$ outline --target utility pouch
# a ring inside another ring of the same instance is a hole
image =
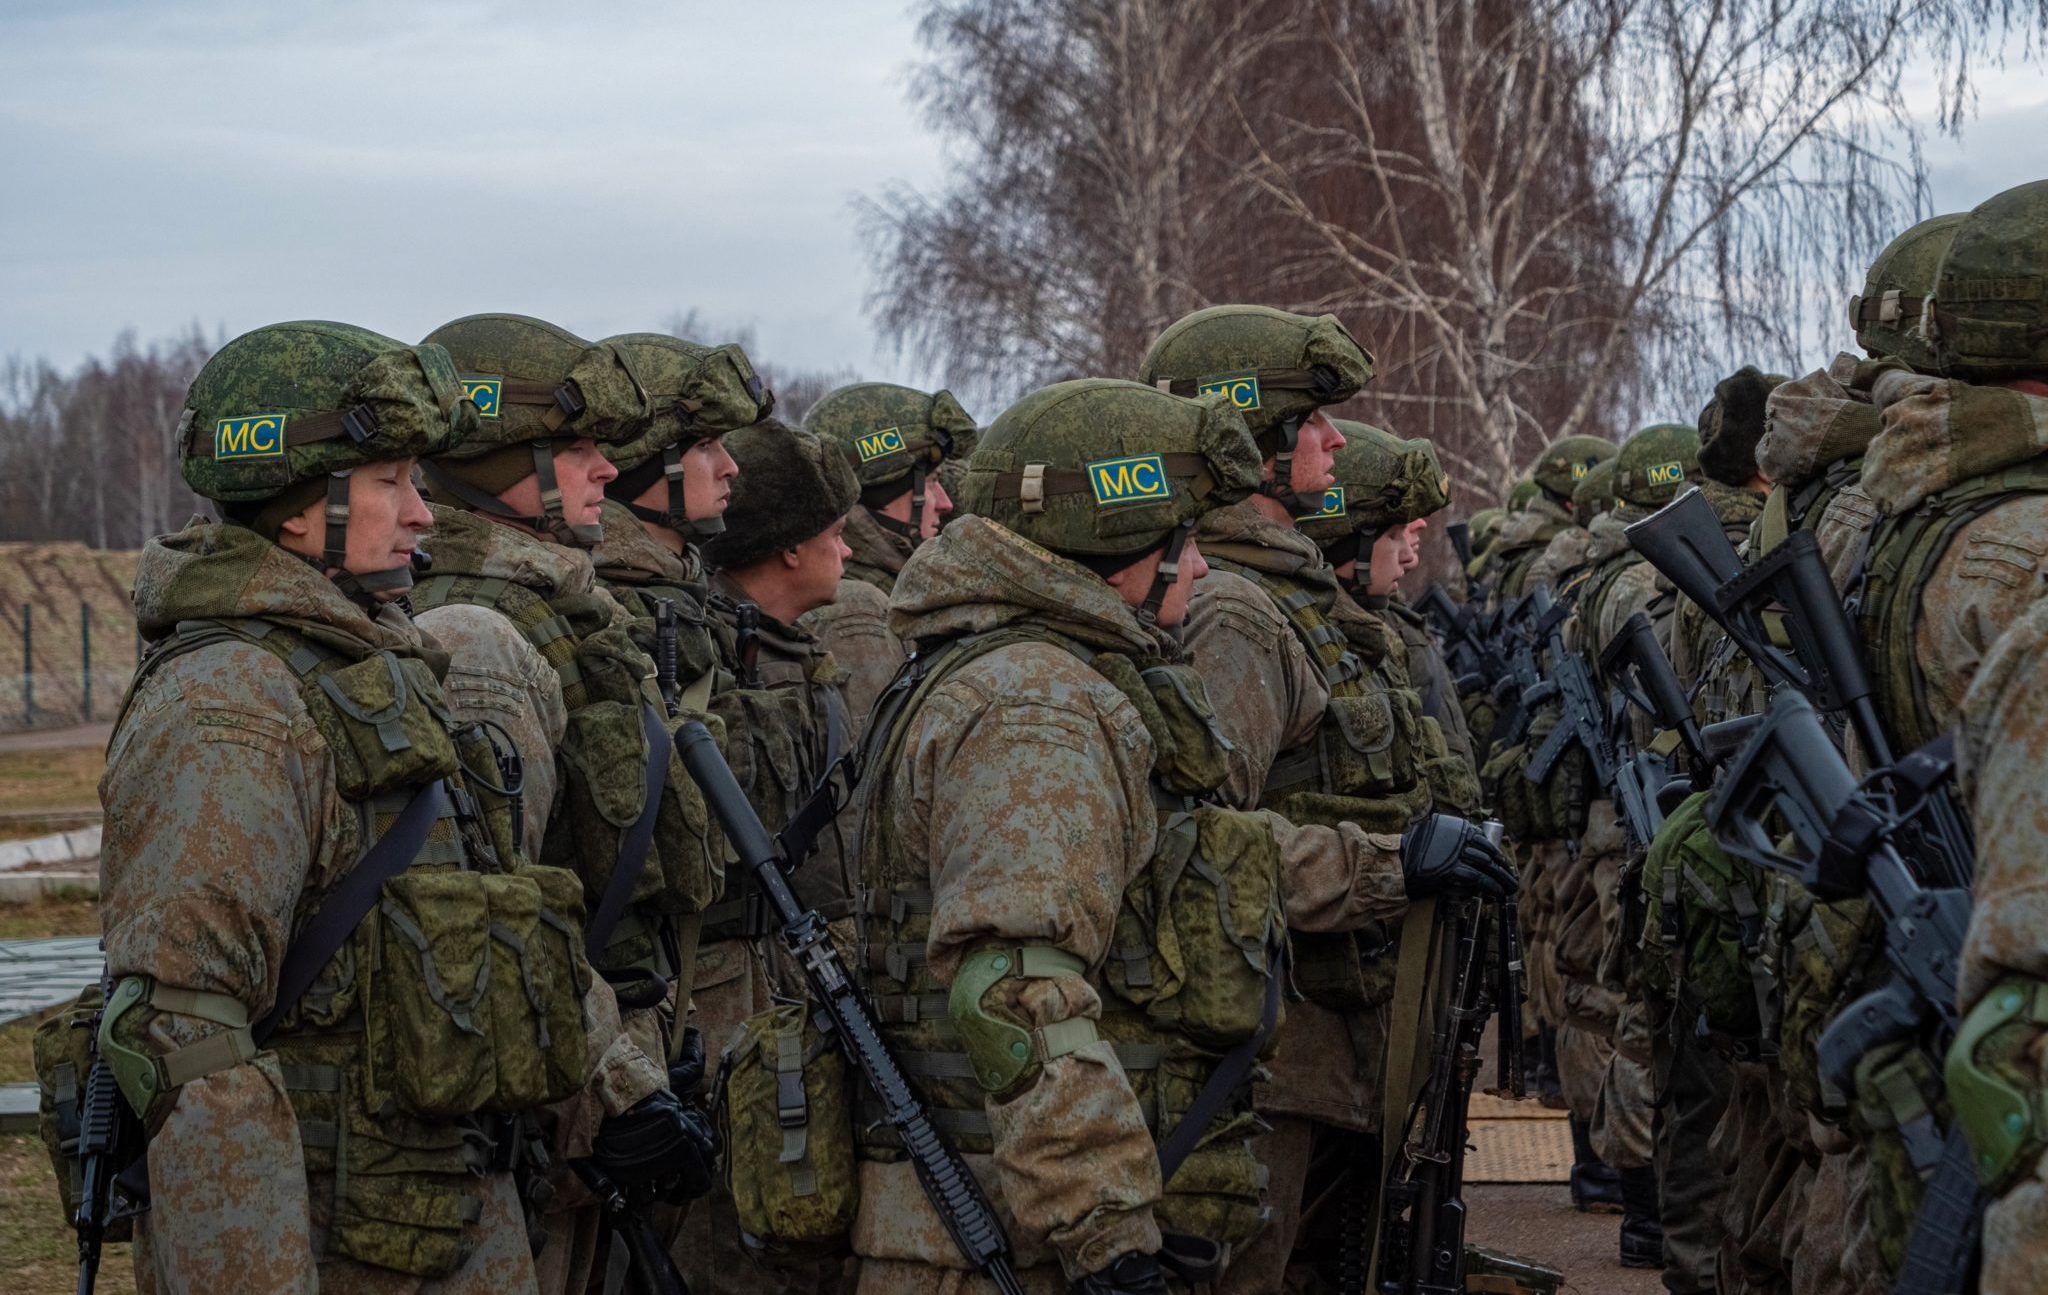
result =
[[[1403,792],[1415,784],[1418,751],[1422,738],[1422,716],[1419,699],[1409,690],[1381,689],[1354,696],[1331,696],[1318,737],[1325,769],[1324,790],[1338,794],[1371,797]]]
[[[1190,809],[1161,812],[1158,848],[1129,890],[1119,911],[1105,977],[1116,994],[1145,1010],[1150,1017],[1203,1047],[1224,1050],[1256,1034],[1261,1024],[1267,976],[1274,973],[1286,937],[1278,884],[1278,861],[1269,823],[1261,816],[1199,803]]]
[[[744,1021],[723,1053],[717,1100],[728,1186],[735,1204],[743,1242],[750,1248],[778,1255],[809,1254],[844,1247],[860,1204],[852,1120],[852,1078],[841,1050],[817,1030],[803,1004],[781,1004]]]
[[[50,1157],[66,1222],[76,1216],[83,1166],[78,1150],[86,1087],[95,1057],[95,1024],[103,999],[102,987],[96,983],[83,990],[72,1004],[37,1027],[32,1040],[32,1058],[39,1091],[37,1133]],[[117,1242],[130,1240],[131,1222],[126,1216],[114,1218],[104,1239]]]
[[[337,791],[346,800],[361,800],[382,792],[414,787],[454,773],[460,763],[450,731],[451,721],[428,663],[421,659],[381,652],[309,680],[300,693],[311,717],[332,751]]]
[[[514,875],[415,869],[386,882],[375,920],[363,929],[370,946],[359,960],[365,985],[366,1101],[372,1111],[389,1102],[424,1120],[446,1120],[481,1112],[513,1112],[567,1097],[579,1089],[589,1061],[580,1008],[589,973],[580,956],[580,886],[558,870],[536,867]]]

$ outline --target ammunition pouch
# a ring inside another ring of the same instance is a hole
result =
[[[103,1002],[101,985],[94,984],[83,990],[72,1004],[37,1027],[32,1039],[32,1059],[39,1090],[37,1133],[49,1154],[66,1222],[76,1217],[84,1167],[79,1147],[87,1084],[95,1059],[94,1023]],[[104,1240],[112,1242],[131,1240],[131,1220],[124,1216],[113,1219]]]
[[[852,1115],[854,1080],[838,1044],[820,1033],[802,1004],[782,1004],[746,1020],[723,1052],[716,1102],[725,1158],[725,1181],[735,1203],[744,1245],[781,1256],[842,1248],[858,1211],[859,1193]]]

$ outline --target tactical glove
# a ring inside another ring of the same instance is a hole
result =
[[[680,1201],[703,1195],[712,1187],[714,1146],[709,1120],[700,1107],[686,1103],[668,1090],[656,1090],[626,1112],[605,1119],[594,1141],[592,1159],[608,1178],[622,1189],[659,1184],[663,1197]]]
[[[1402,844],[1402,866],[1407,897],[1419,898],[1449,891],[1503,898],[1514,893],[1517,883],[1511,867],[1499,848],[1488,840],[1480,824],[1448,815],[1436,814],[1423,818],[1406,830]]]
[[[1127,1253],[1097,1272],[1086,1275],[1069,1288],[1074,1295],[1167,1295],[1168,1289],[1160,1263],[1155,1256],[1132,1252]]]
[[[706,1069],[706,1056],[704,1043],[700,1031],[694,1026],[685,1027],[676,1057],[669,1068],[669,1087],[673,1093],[686,1098],[697,1094],[703,1082]]]

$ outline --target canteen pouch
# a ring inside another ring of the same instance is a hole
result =
[[[367,1069],[365,1099],[372,1110],[390,1103],[422,1119],[447,1120],[480,1112],[517,1112],[578,1092],[589,1061],[580,1008],[589,973],[582,959],[580,885],[558,869],[530,868],[511,875],[414,868],[386,883],[375,920],[364,927],[370,946],[360,960],[364,989]]]
[[[1286,939],[1278,882],[1278,859],[1269,823],[1263,816],[1198,803],[1192,809],[1161,812],[1158,845],[1150,861],[1126,892],[1116,920],[1114,943],[1103,974],[1115,993],[1201,1046],[1223,1051],[1256,1034],[1262,1020],[1266,980]]]
[[[816,1029],[804,1004],[787,1002],[743,1021],[723,1053],[717,1100],[727,1184],[735,1205],[743,1241],[749,1248],[781,1254],[816,1251],[844,1246],[860,1204],[852,1119],[852,1079],[842,1052]]]
[[[76,1213],[83,1168],[78,1146],[86,1087],[95,1055],[95,1024],[104,997],[101,986],[95,983],[82,991],[74,1002],[36,1028],[31,1042],[32,1060],[39,1091],[37,1134],[49,1154],[67,1225]],[[105,1240],[121,1243],[131,1238],[131,1220],[122,1216],[111,1223]]]

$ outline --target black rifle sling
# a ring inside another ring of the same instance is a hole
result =
[[[644,773],[645,797],[642,810],[621,841],[619,856],[601,900],[586,929],[586,955],[593,963],[598,962],[625,910],[645,865],[660,804],[667,785],[668,766],[673,743],[665,724],[649,703],[641,702],[641,721],[648,748]]]
[[[261,1047],[379,900],[384,883],[407,869],[418,855],[434,822],[442,816],[448,804],[444,783],[438,779],[415,792],[392,823],[333,890],[289,946],[281,963],[274,1006],[250,1030],[255,1043]]]
[[[775,839],[790,867],[799,866],[808,858],[817,839],[845,805],[859,776],[858,751],[848,749],[845,703],[836,685],[823,689],[819,707],[823,713],[826,740],[823,771],[807,798],[797,807]]]
[[[1170,1184],[1179,1169],[1239,1085],[1247,1077],[1278,1023],[1281,983],[1285,977],[1284,954],[1276,954],[1266,979],[1265,996],[1259,1027],[1253,1035],[1240,1043],[1222,1058],[1186,1112],[1158,1148],[1162,1186]]]

